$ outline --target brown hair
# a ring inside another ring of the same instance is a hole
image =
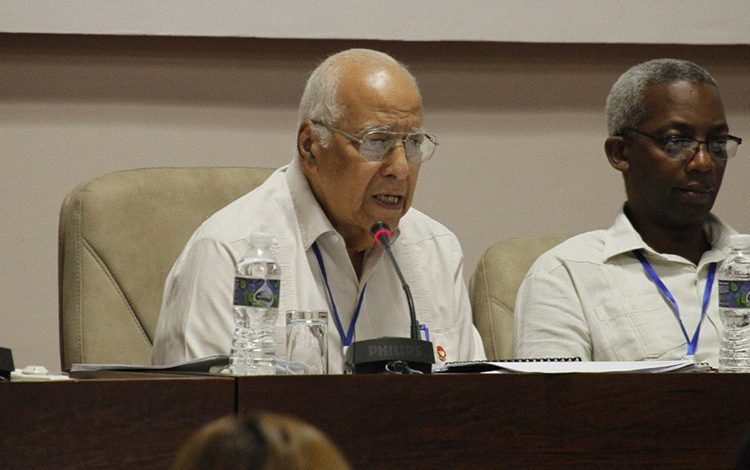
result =
[[[179,451],[173,469],[178,470],[206,470],[210,469],[233,470],[245,470],[252,469],[273,470],[290,469],[295,470],[318,469],[322,468],[336,470],[350,469],[341,453],[325,434],[311,425],[291,417],[265,412],[246,417],[227,416],[208,423],[192,436]]]

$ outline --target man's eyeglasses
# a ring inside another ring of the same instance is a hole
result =
[[[357,145],[357,149],[362,158],[370,162],[380,162],[387,155],[400,139],[403,143],[404,151],[408,162],[417,164],[427,161],[433,154],[438,144],[436,137],[421,131],[407,132],[397,132],[382,130],[370,130],[363,133],[360,138],[318,121],[312,121],[315,125],[320,125],[331,131],[342,135]]]
[[[738,147],[742,142],[741,138],[729,135],[713,137],[708,138],[704,141],[678,136],[659,136],[644,132],[631,128],[625,128],[624,132],[634,133],[644,136],[661,145],[668,157],[677,160],[691,160],[697,153],[701,144],[705,144],[707,152],[714,158],[724,160],[731,158],[736,154]]]

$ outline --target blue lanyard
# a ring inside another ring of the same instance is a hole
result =
[[[663,282],[640,250],[633,250],[633,253],[640,262],[648,275],[658,288],[660,292],[668,301],[679,322],[680,327],[688,345],[687,356],[694,356],[697,346],[701,327],[706,314],[716,270],[717,264],[716,262],[710,264],[703,296],[702,303],[701,317],[691,340],[690,339],[682,321],[677,301],[676,301],[667,287]]]
[[[367,284],[363,287],[357,302],[355,310],[347,332],[345,334],[329,284],[323,258],[320,250],[315,241],[312,245],[313,251],[318,262],[328,295],[329,303],[333,312],[333,317],[334,323],[340,336],[341,340],[343,346],[349,346],[353,340],[355,327],[360,311]]]

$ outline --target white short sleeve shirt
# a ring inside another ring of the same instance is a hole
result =
[[[161,311],[153,346],[152,363],[169,364],[214,354],[228,354],[233,330],[232,301],[234,265],[248,248],[248,235],[257,230],[274,235],[272,249],[282,270],[279,315],[276,331],[277,354],[284,355],[284,312],[290,309],[313,309],[332,310],[319,264],[311,248],[315,242],[320,249],[331,290],[344,331],[349,328],[359,295],[365,290],[359,316],[354,329],[354,340],[361,340],[387,336],[409,337],[409,316],[407,303],[395,272],[379,246],[367,251],[363,276],[359,280],[350,262],[343,239],[335,230],[314,197],[296,159],[291,164],[278,170],[262,185],[214,214],[192,236],[167,277]],[[412,208],[400,221],[398,238],[393,242],[393,250],[412,292],[419,322],[427,326],[435,349],[436,367],[448,361],[484,359],[484,352],[480,337],[471,320],[471,311],[463,275],[463,254],[456,236],[441,224]],[[343,343],[330,314],[328,327],[329,373],[343,372]]]
[[[692,337],[699,322],[707,275],[711,263],[720,263],[729,252],[728,238],[735,231],[712,215],[704,228],[713,247],[704,253],[697,266],[680,256],[658,253],[645,244],[622,211],[609,229],[589,232],[571,238],[542,255],[532,266],[519,289],[515,309],[515,350],[518,357],[580,357],[585,360],[614,361],[662,360],[681,359],[687,355],[687,342],[674,312],[632,252],[639,248],[677,301],[686,332]],[[722,327],[718,312],[717,280],[714,280],[709,299],[707,314],[701,328],[694,360],[718,367],[718,354]]]

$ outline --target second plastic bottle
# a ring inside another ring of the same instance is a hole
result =
[[[735,234],[730,236],[729,243],[732,251],[721,265],[718,272],[719,296],[719,310],[723,328],[723,332],[719,357],[719,368],[721,372],[750,372],[750,235]]]

